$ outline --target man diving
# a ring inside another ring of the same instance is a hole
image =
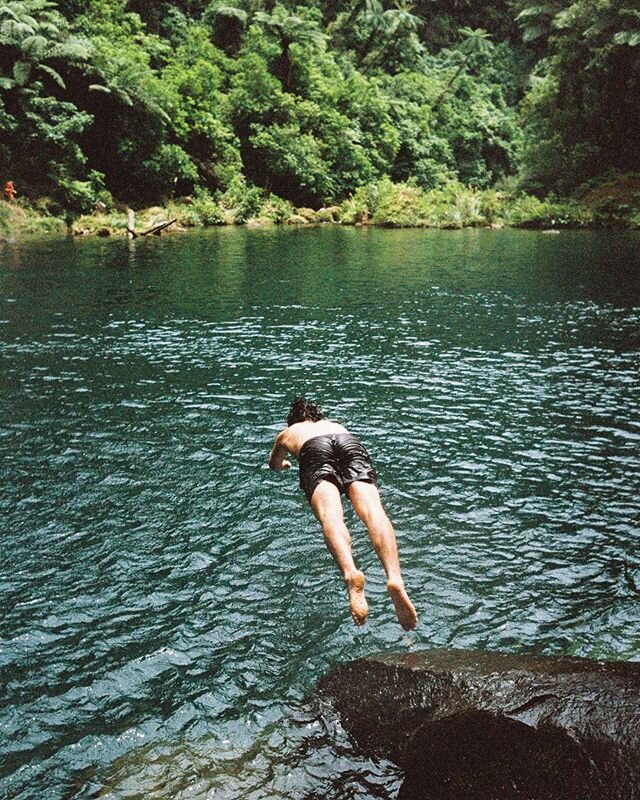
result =
[[[322,527],[326,543],[342,575],[348,590],[351,613],[354,623],[359,626],[367,621],[368,607],[364,592],[365,580],[364,574],[356,568],[352,555],[350,534],[344,522],[341,493],[346,494],[360,518],[367,528],[370,538],[387,576],[387,590],[394,605],[399,622],[405,630],[414,629],[417,623],[416,611],[406,592],[401,573],[394,529],[382,506],[377,486],[377,476],[369,455],[359,440],[338,423],[325,419],[317,405],[302,398],[296,398],[293,402],[287,418],[287,428],[276,437],[269,460],[269,468],[278,471],[290,468],[289,453],[299,461],[300,485]]]

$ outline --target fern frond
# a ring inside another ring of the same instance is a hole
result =
[[[30,54],[31,56],[40,55],[46,52],[48,42],[47,42],[46,38],[38,34],[34,34],[25,38],[21,44],[21,50],[26,53]]]
[[[66,85],[63,79],[57,71],[45,64],[40,64],[38,67],[39,70],[47,74],[62,88],[66,88]]]
[[[16,84],[23,87],[27,82],[30,76],[32,67],[30,63],[22,61],[16,61],[13,66],[13,76]]]

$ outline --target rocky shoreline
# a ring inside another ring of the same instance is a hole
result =
[[[334,704],[348,733],[365,753],[389,758],[404,770],[405,778],[397,800],[637,800],[640,796],[640,663],[613,662],[443,649],[400,655],[373,656],[339,666],[319,681],[319,691]]]

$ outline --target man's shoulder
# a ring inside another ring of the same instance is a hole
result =
[[[289,446],[297,449],[307,440],[316,436],[335,433],[348,433],[347,429],[338,423],[328,420],[323,420],[313,423],[305,422],[300,422],[290,425],[278,434],[277,441],[284,446]]]
[[[284,429],[279,435],[280,440],[284,443],[297,443],[302,437],[303,439],[306,432],[306,426],[302,423],[294,423],[294,424]]]

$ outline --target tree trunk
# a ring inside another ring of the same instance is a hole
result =
[[[463,70],[465,66],[465,62],[462,62],[454,74],[446,84],[444,88],[438,96],[432,105],[430,111],[436,111],[440,104],[450,91],[453,85]]]

